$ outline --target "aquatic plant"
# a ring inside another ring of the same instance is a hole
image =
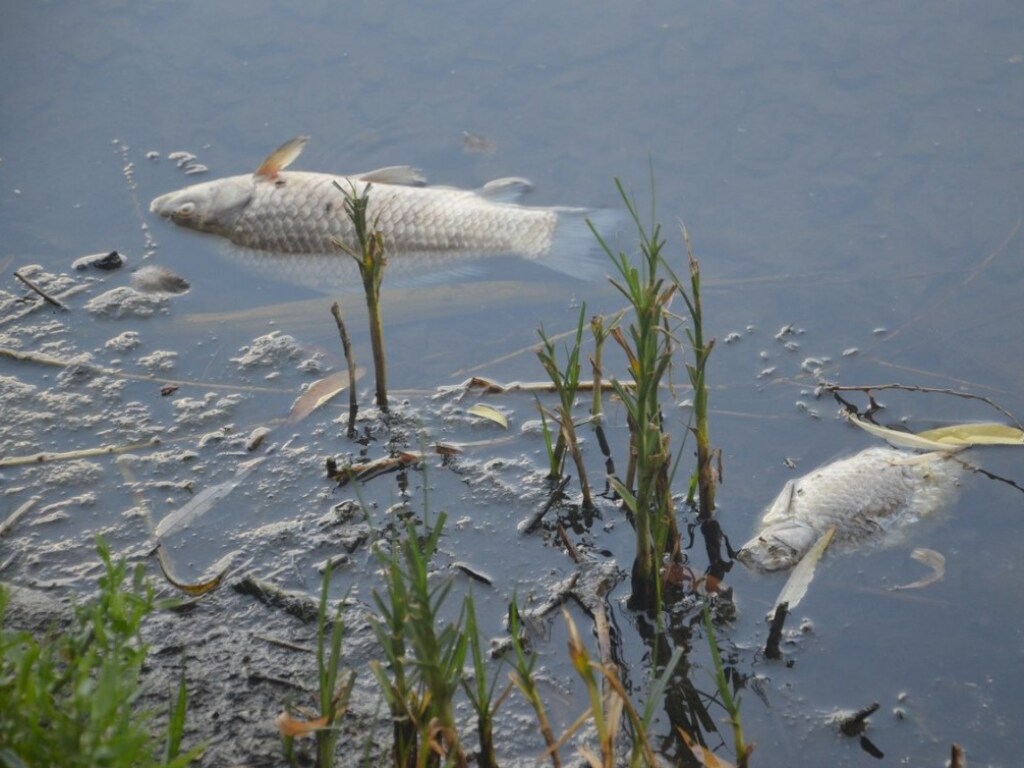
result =
[[[610,477],[615,475],[615,467],[603,425],[603,405],[602,398],[604,382],[603,353],[605,342],[617,328],[626,310],[621,310],[608,319],[601,315],[596,315],[591,318],[591,332],[594,342],[594,350],[590,360],[593,374],[591,416],[591,423],[600,448],[605,459],[606,476]],[[605,494],[610,489],[606,481]]]
[[[636,540],[636,554],[632,569],[630,607],[658,616],[662,605],[661,582],[662,556],[667,553],[674,557],[679,553],[679,537],[670,487],[672,460],[669,434],[664,430],[659,390],[671,365],[677,345],[670,323],[673,317],[669,311],[670,299],[683,288],[665,264],[662,252],[664,242],[659,224],[653,223],[649,231],[640,218],[637,206],[617,179],[617,187],[637,231],[641,253],[639,266],[634,266],[626,252],[615,253],[595,228],[593,233],[619,273],[619,278],[609,281],[629,302],[634,317],[626,335],[619,326],[609,332],[626,354],[635,385],[630,388],[614,378],[611,383],[626,409],[630,433],[629,461],[625,481],[611,478],[612,484],[631,514]]]
[[[573,343],[566,350],[566,360],[564,368],[560,368],[554,342],[547,336],[542,328],[538,330],[542,344],[537,350],[537,356],[555,387],[560,403],[553,412],[539,404],[549,457],[549,478],[556,481],[561,477],[566,451],[570,453],[576,466],[582,493],[582,505],[584,509],[592,509],[593,505],[589,483],[572,414],[572,410],[579,390],[581,369],[580,360],[586,305],[582,304]],[[558,436],[553,448],[551,443],[548,417],[558,426]]]
[[[344,631],[340,604],[336,609],[332,619],[328,619],[328,597],[332,568],[329,560],[324,572],[317,618],[317,659],[319,703],[319,713],[307,720],[298,720],[288,711],[278,716],[278,725],[282,735],[285,757],[293,767],[297,763],[293,748],[296,737],[312,734],[316,740],[316,765],[320,768],[329,768],[334,765],[335,751],[338,736],[337,723],[347,710],[355,678],[355,671],[350,671],[346,680],[339,684],[342,642]],[[330,625],[330,637],[326,635]]]
[[[752,745],[747,745],[744,736],[740,711],[740,700],[738,696],[734,697],[726,675],[708,603],[705,601],[703,605],[703,621],[715,675],[715,681],[720,700],[728,715],[728,723],[732,728],[734,748],[737,759],[737,768],[747,768],[749,761],[749,757],[753,749]],[[685,733],[683,739],[688,739]]]
[[[687,501],[693,506],[695,492],[699,520],[708,560],[707,584],[709,591],[716,591],[719,582],[731,567],[731,562],[722,557],[721,550],[724,536],[714,518],[716,489],[719,474],[714,465],[721,454],[710,446],[708,411],[708,392],[706,379],[707,363],[715,342],[704,338],[704,327],[701,300],[699,263],[694,257],[688,231],[681,226],[685,244],[690,281],[690,292],[679,291],[689,311],[691,323],[685,330],[693,359],[685,365],[693,393],[692,422],[689,428],[694,437],[697,461],[691,480]]]
[[[183,753],[181,747],[187,707],[187,690],[182,676],[165,726],[155,725],[155,712],[140,708],[140,674],[149,649],[139,638],[144,619],[158,607],[152,586],[144,579],[141,565],[130,573],[124,560],[113,561],[109,547],[99,538],[96,546],[104,567],[96,599],[76,607],[69,626],[39,639],[29,633],[0,629],[0,764],[7,766],[108,766],[112,768],[158,766],[178,768],[190,764],[203,751],[201,744]],[[8,594],[0,587],[0,615],[7,607]]]
[[[368,313],[370,338],[374,363],[376,402],[382,413],[388,413],[386,367],[380,306],[380,292],[386,260],[384,238],[374,222],[372,230],[367,220],[367,210],[372,184],[366,184],[361,192],[357,192],[354,185],[348,191],[335,180],[334,185],[343,194],[345,210],[355,229],[358,251],[353,251],[338,239],[334,239],[335,246],[347,253],[356,261],[363,284]]]
[[[392,543],[390,553],[378,555],[387,573],[386,593],[374,590],[373,597],[381,617],[372,625],[384,652],[390,675],[380,663],[371,662],[371,668],[387,700],[395,724],[394,765],[402,766],[452,764],[458,767],[467,765],[455,722],[454,699],[462,684],[463,667],[469,640],[464,629],[464,615],[454,622],[441,623],[442,608],[452,586],[451,579],[431,588],[428,579],[430,562],[436,551],[446,518],[442,511],[432,527],[425,521],[421,535],[412,521],[407,521],[405,535]]]
[[[472,680],[463,678],[462,682],[463,688],[477,716],[477,731],[479,742],[479,752],[476,757],[477,764],[482,768],[497,768],[498,764],[495,752],[494,729],[496,713],[510,690],[510,686],[506,686],[501,695],[495,696],[499,678],[497,670],[488,685],[488,675],[484,657],[483,646],[479,632],[472,593],[466,596],[464,603],[465,613],[465,632],[469,640],[470,654],[473,666]]]
[[[534,674],[537,657],[527,652],[522,627],[521,616],[515,599],[509,606],[508,619],[509,629],[514,655],[512,662],[513,669],[510,673],[510,679],[531,706],[538,721],[539,728],[547,746],[546,755],[551,760],[553,768],[561,768],[561,760],[558,752],[560,743],[555,740],[543,701],[538,688]]]

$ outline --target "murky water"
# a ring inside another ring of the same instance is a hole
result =
[[[674,253],[682,254],[675,222],[684,217],[702,265],[709,330],[719,339],[711,369],[714,442],[724,450],[725,480],[718,497],[722,525],[737,544],[747,537],[760,510],[794,474],[872,442],[837,419],[832,401],[815,399],[807,357],[822,359],[826,378],[846,384],[898,382],[981,393],[1019,415],[1024,367],[1021,244],[1024,96],[1024,10],[1014,3],[750,7],[733,3],[518,3],[499,8],[464,3],[278,4],[24,3],[7,9],[0,33],[0,233],[1,289],[18,293],[12,270],[33,262],[60,273],[82,254],[118,249],[136,266],[159,263],[185,276],[194,288],[150,317],[100,318],[82,309],[87,299],[130,280],[127,271],[103,276],[63,314],[49,308],[1,329],[24,348],[61,356],[90,351],[100,365],[187,382],[164,398],[157,383],[128,379],[120,385],[3,359],[0,374],[38,388],[4,404],[4,455],[76,449],[161,436],[163,462],[142,450],[130,485],[112,458],[92,458],[75,473],[37,467],[0,469],[0,515],[37,493],[47,513],[24,519],[0,545],[4,580],[86,586],[94,574],[91,534],[104,531],[119,550],[142,558],[150,541],[142,506],[157,519],[234,471],[251,428],[286,414],[301,386],[343,365],[328,299],[263,279],[222,258],[216,241],[173,228],[145,213],[150,198],[196,180],[246,172],[288,136],[314,136],[297,168],[345,172],[410,162],[435,182],[471,187],[507,174],[529,177],[537,205],[616,206],[612,177],[622,177],[648,211],[649,167],[654,166],[658,211]],[[764,617],[782,580],[732,571],[740,617],[720,635],[738,671],[753,677],[742,704],[748,739],[758,744],[752,764],[869,764],[871,759],[824,722],[827,712],[881,703],[868,734],[890,763],[940,764],[955,740],[977,765],[1013,765],[1019,749],[1024,578],[1020,491],[974,475],[952,511],[919,527],[910,543],[946,554],[946,579],[922,591],[893,593],[887,587],[918,579],[921,569],[902,547],[829,559],[790,626],[809,620],[783,664],[763,661]],[[494,587],[477,590],[482,622],[494,636],[513,591],[539,600],[574,568],[559,548],[515,529],[545,500],[543,443],[517,430],[536,413],[532,395],[487,398],[512,416],[511,437],[460,412],[478,397],[429,399],[434,390],[477,373],[505,381],[539,379],[543,373],[529,350],[541,325],[551,333],[570,329],[580,310],[612,312],[622,303],[607,286],[567,279],[540,267],[510,260],[446,292],[433,285],[390,295],[384,308],[392,385],[407,402],[404,445],[417,449],[421,440],[497,441],[471,448],[453,469],[432,458],[426,476],[410,473],[410,507],[420,510],[426,483],[430,509],[450,512],[444,563],[463,560],[495,577]],[[182,576],[193,578],[230,551],[262,577],[314,594],[321,561],[354,546],[336,586],[368,604],[374,560],[328,513],[347,496],[323,477],[324,457],[359,452],[335,422],[340,406],[273,433],[260,477],[169,543]],[[937,394],[885,394],[890,417],[916,426],[999,417],[983,405]],[[556,619],[541,650],[551,674],[555,722],[570,723],[583,707],[564,659],[564,631]],[[628,586],[620,583],[609,598],[635,688],[643,687],[645,649],[623,604]],[[240,367],[241,348],[273,330],[295,337],[303,350],[271,367]],[[267,621],[268,610],[225,590],[191,614],[190,621]],[[628,564],[627,523],[607,509],[604,520],[573,535]],[[364,488],[378,529],[404,494],[392,476]],[[1007,449],[979,453],[984,469],[1022,483],[1022,461]],[[361,365],[370,362],[364,322],[356,295],[343,298]],[[210,173],[189,177],[166,156],[177,150],[192,152]],[[623,418],[612,415],[613,448],[624,463]],[[107,348],[106,342],[132,330],[140,335],[135,349]],[[708,665],[699,632],[691,661]],[[383,454],[387,435],[377,434],[367,454]],[[275,750],[271,723],[258,754]],[[789,323],[799,332],[775,339]]]

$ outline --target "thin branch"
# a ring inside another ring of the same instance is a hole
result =
[[[50,295],[34,284],[31,280],[21,273],[21,269],[14,271],[13,275],[30,289],[41,297],[48,303],[64,311],[70,311],[69,307],[58,299]]]
[[[1020,423],[1013,414],[987,397],[946,388],[931,387],[915,385],[906,385],[898,383],[892,383],[877,385],[839,385],[827,383],[820,386],[818,390],[829,392],[833,394],[843,391],[860,391],[869,396],[872,391],[897,390],[912,392],[943,394],[983,402],[1006,416],[1017,428],[1024,429]]]

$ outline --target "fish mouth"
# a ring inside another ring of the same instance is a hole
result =
[[[175,193],[168,193],[154,198],[149,205],[149,211],[164,218],[172,218],[174,214],[176,206],[173,204]]]

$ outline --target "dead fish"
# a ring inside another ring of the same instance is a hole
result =
[[[945,507],[955,498],[964,465],[944,452],[920,454],[888,448],[870,448],[851,457],[825,465],[787,484],[762,517],[758,531],[739,551],[736,558],[755,570],[771,571],[791,568],[832,525],[836,527],[833,547],[852,549],[869,542],[885,542],[903,528]]]
[[[354,195],[368,194],[367,219],[382,232],[388,260],[387,273],[455,270],[466,257],[516,255],[583,280],[603,276],[607,263],[587,223],[589,219],[602,235],[609,236],[621,219],[619,212],[565,207],[525,207],[514,202],[531,187],[527,180],[513,177],[494,180],[477,190],[426,186],[424,176],[409,166],[396,166],[350,175],[284,171],[300,154],[308,139],[300,136],[282,145],[264,161],[254,174],[228,177],[192,186],[155,198],[149,210],[186,228],[220,236],[240,248],[234,253],[254,268],[289,281],[324,290],[344,289],[353,279],[354,262],[342,249],[357,250],[355,229],[346,212],[344,191]]]

